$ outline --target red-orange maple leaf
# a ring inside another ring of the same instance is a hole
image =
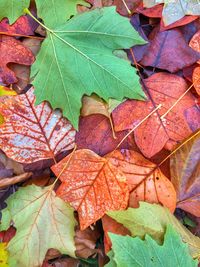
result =
[[[30,163],[44,159],[53,158],[62,151],[72,149],[74,145],[75,131],[70,123],[65,119],[64,119],[59,111],[52,111],[48,103],[44,102],[38,106],[34,106],[35,101],[35,97],[33,93],[33,87],[25,94],[16,96],[0,97],[0,112],[4,117],[5,122],[0,125],[0,139],[1,149],[5,152],[7,156],[17,161],[25,163]]]
[[[69,155],[57,164],[52,167],[53,172],[57,175],[62,182],[61,186],[57,189],[57,195],[67,202],[68,202],[78,211],[80,223],[80,228],[83,229],[87,228],[90,224],[94,223],[104,215],[106,211],[125,209],[128,203],[129,192],[125,176],[118,168],[114,166],[106,159],[101,157],[89,150],[85,149],[81,150],[78,150],[73,154],[70,160],[71,155]]]

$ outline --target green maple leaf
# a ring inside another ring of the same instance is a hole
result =
[[[200,1],[198,0],[143,0],[144,6],[148,8],[149,8],[161,3],[164,3],[164,7],[163,12],[162,14],[164,23],[166,26],[175,22],[182,18],[186,15],[200,15]]]
[[[61,0],[57,1],[49,0],[36,0],[36,4],[37,8],[38,16],[43,19],[44,22],[47,27],[54,27],[63,23],[67,21],[71,16],[77,14],[76,7],[78,4],[86,6],[90,5],[83,0]],[[24,14],[24,9],[28,8],[30,4],[30,0],[1,0],[0,3],[0,20],[6,16],[9,20],[10,24],[14,23],[17,19],[19,17]]]
[[[33,84],[35,86],[36,104],[38,104],[45,100],[49,101],[53,108],[61,108],[64,114],[72,123],[77,128],[81,105],[81,99],[84,94],[89,95],[95,93],[106,101],[110,98],[121,100],[126,97],[129,98],[142,99],[146,98],[139,83],[139,78],[136,74],[135,68],[131,67],[130,63],[126,60],[121,59],[113,54],[114,50],[130,47],[137,44],[144,44],[145,42],[133,28],[128,19],[117,14],[114,7],[106,7],[108,8],[98,9],[78,15],[73,18],[65,24],[53,30],[48,30],[48,36],[43,43],[40,51],[35,62],[32,67],[31,76],[34,77]]]
[[[145,236],[145,240],[141,240],[139,237],[133,238],[129,236],[122,236],[114,234],[109,234],[112,244],[112,251],[114,255],[111,254],[111,262],[106,265],[108,267],[114,266],[121,267],[159,267],[161,266],[166,267],[184,267],[182,266],[193,267],[198,266],[198,260],[193,260],[188,251],[188,246],[182,242],[180,237],[178,233],[169,225],[168,226],[165,235],[163,244],[159,245],[148,235]]]
[[[126,210],[122,211],[111,211],[106,213],[111,217],[123,225],[130,230],[132,236],[137,236],[141,238],[145,238],[145,234],[149,234],[153,238],[161,244],[162,242],[165,231],[168,224],[171,224],[177,232],[181,235],[183,242],[188,243],[190,252],[193,258],[200,258],[200,238],[195,236],[177,220],[175,216],[166,208],[156,204],[151,204],[144,202],[140,202],[140,207],[136,209],[130,208]]]
[[[9,243],[7,249],[9,253],[9,266],[31,267],[41,266],[48,248],[54,248],[75,258],[74,229],[76,223],[73,214],[73,209],[62,200],[56,196],[54,191],[51,190],[51,186],[43,189],[36,186],[28,186],[24,188],[21,188],[7,200],[7,208],[3,210],[2,217],[2,223],[1,230],[4,230],[8,228],[12,219],[17,230],[16,234]]]

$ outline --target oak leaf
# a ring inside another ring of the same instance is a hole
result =
[[[140,202],[140,207],[135,209],[129,208],[123,211],[114,211],[106,212],[109,216],[125,226],[131,233],[133,237],[137,236],[143,239],[146,234],[150,235],[154,239],[159,243],[162,244],[164,234],[166,230],[167,225],[171,224],[176,231],[180,234],[183,242],[188,243],[190,252],[190,255],[194,258],[200,258],[200,238],[194,235],[185,227],[178,220],[174,215],[170,213],[170,211],[166,208],[156,204],[151,204],[144,202]]]
[[[149,96],[149,101],[147,102],[128,100],[117,107],[112,114],[115,128],[116,131],[131,129],[135,126],[151,112],[158,104],[162,104],[161,108],[143,122],[140,126],[135,129],[134,134],[136,143],[141,151],[145,156],[150,158],[160,151],[164,147],[168,149],[172,149],[174,145],[185,139],[194,131],[200,127],[199,114],[199,110],[196,105],[194,96],[189,92],[169,111],[173,104],[184,94],[187,89],[187,84],[184,79],[178,76],[161,72],[161,73],[154,74],[148,78],[144,80],[145,87]],[[162,117],[165,113],[166,115]]]
[[[168,208],[173,213],[176,207],[176,192],[172,184],[169,180],[154,163],[146,159],[140,154],[137,152],[129,150],[122,150],[116,150],[106,156],[109,162],[120,169],[126,176],[130,194],[129,201],[129,207],[133,207],[135,208],[139,206],[139,201],[143,201],[151,203],[157,203],[162,205]]]
[[[73,213],[73,209],[63,201],[57,197],[51,187],[46,187],[43,189],[36,186],[28,186],[20,189],[7,200],[7,208],[2,211],[2,220],[1,229],[3,230],[7,229],[12,221],[17,229],[16,235],[12,238],[7,247],[7,251],[9,252],[9,262],[12,262],[11,266],[29,267],[41,266],[48,248],[54,248],[58,250],[62,253],[65,253],[75,258],[74,229],[76,222]]]
[[[80,229],[83,230],[99,219],[109,210],[118,210],[127,208],[129,193],[125,175],[121,172],[106,159],[101,157],[89,150],[84,149],[82,150],[75,151],[73,155],[69,155],[62,160],[57,164],[51,167],[52,171],[57,175],[62,182],[56,193],[60,197],[65,201],[68,202],[78,211],[80,224]]]
[[[46,102],[43,103],[37,106],[34,106],[35,101],[35,97],[33,93],[33,87],[26,94],[15,96],[8,96],[0,98],[0,112],[4,117],[4,123],[0,125],[0,137],[1,149],[5,152],[7,156],[17,161],[25,163],[29,163],[45,159],[51,158],[55,159],[55,156],[62,151],[72,149],[74,145],[75,132],[70,123],[65,119],[64,119],[59,111],[53,111]]]
[[[179,149],[172,156],[170,160],[171,168],[171,180],[174,185],[177,192],[177,207],[178,207],[200,218],[200,158],[200,133],[186,143]]]
[[[1,35],[0,38],[0,47],[1,51],[0,56],[0,80],[1,84],[7,85],[10,84],[17,82],[14,72],[10,70],[7,66],[8,63],[15,63],[25,65],[29,65],[33,64],[34,60],[34,57],[32,53],[29,49],[22,45],[22,43],[14,38],[9,36]]]
[[[52,30],[47,32],[47,37],[44,41],[35,63],[33,64],[31,74],[35,88],[36,104],[38,104],[45,100],[49,101],[53,108],[61,108],[63,111],[63,115],[67,117],[77,129],[81,105],[81,99],[83,95],[90,95],[94,92],[107,102],[110,97],[120,101],[126,97],[138,99],[144,99],[145,97],[139,82],[139,78],[136,74],[136,70],[132,67],[128,61],[121,59],[113,54],[113,50],[128,48],[135,44],[144,44],[145,42],[131,26],[128,19],[117,14],[114,7],[106,7],[108,8],[98,9],[80,14],[74,17],[66,23]],[[105,25],[111,25],[106,28]]]

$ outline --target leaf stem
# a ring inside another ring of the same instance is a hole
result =
[[[44,28],[48,31],[52,33],[53,33],[53,30],[50,29],[42,23],[34,16],[33,15],[29,10],[30,9],[25,8],[24,11],[24,13],[29,15],[31,17]]]

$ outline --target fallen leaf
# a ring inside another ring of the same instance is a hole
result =
[[[3,267],[9,267],[7,263],[8,259],[8,252],[6,250],[6,243],[0,243],[0,266]]]
[[[106,156],[106,157],[111,164],[117,167],[125,174],[129,188],[130,195],[129,200],[129,207],[137,208],[139,205],[139,201],[143,201],[151,203],[157,203],[162,205],[168,208],[173,213],[176,207],[176,192],[173,185],[170,181],[161,171],[155,164],[148,160],[143,157],[142,155],[135,151],[121,149],[120,151],[116,150]]]
[[[89,149],[101,156],[103,156],[108,153],[114,150],[116,147],[127,133],[127,131],[124,131],[115,133],[115,134],[117,138],[115,140],[113,137],[111,126],[109,121],[106,117],[102,115],[97,114],[81,118],[79,124],[79,130],[76,134],[75,142],[76,142],[78,149]],[[127,138],[119,148],[136,149],[136,144],[135,146],[134,140],[132,136],[128,136]]]
[[[133,238],[129,236],[122,236],[110,233],[109,235],[112,241],[112,251],[114,254],[113,259],[117,267],[124,266],[124,260],[126,260],[126,266],[136,266],[151,267],[155,266],[160,267],[162,262],[163,266],[182,266],[193,267],[198,266],[198,260],[193,260],[188,251],[188,245],[183,243],[181,239],[179,234],[175,231],[171,225],[168,225],[165,233],[164,240],[162,245],[158,245],[157,242],[148,235],[146,235],[144,241],[137,237]],[[114,265],[109,263],[105,267],[111,267]],[[165,258],[164,263],[163,262],[164,257]]]
[[[0,237],[1,242],[3,242],[7,243],[14,237],[16,233],[16,229],[12,226],[10,226],[6,231],[2,231],[0,232],[1,238]]]
[[[176,231],[180,234],[183,242],[188,243],[190,252],[190,255],[194,258],[200,258],[200,239],[194,235],[185,227],[180,223],[174,215],[172,215],[168,209],[159,205],[155,204],[151,204],[144,202],[140,202],[140,207],[136,209],[130,208],[126,210],[122,211],[111,211],[106,213],[118,222],[123,224],[127,229],[129,229],[133,237],[137,236],[143,239],[146,234],[150,235],[154,239],[160,244],[162,244],[164,234],[166,230],[167,225],[171,224]]]
[[[200,67],[196,67],[193,72],[192,79],[194,80],[192,80],[194,84],[194,86],[198,95],[200,95]]]
[[[43,189],[36,186],[28,186],[24,188],[21,188],[7,200],[7,208],[2,211],[2,222],[1,227],[3,231],[9,226],[12,219],[17,230],[16,235],[12,238],[7,247],[9,254],[9,262],[16,262],[16,266],[24,267],[31,266],[41,266],[48,248],[54,248],[75,258],[74,232],[74,228],[76,223],[73,214],[73,209],[58,197],[56,197],[50,186]]]
[[[7,156],[19,162],[30,163],[44,159],[53,158],[59,153],[65,150],[69,150],[73,148],[74,144],[75,132],[70,123],[65,119],[64,119],[59,111],[52,111],[48,104],[44,102],[38,106],[34,106],[35,101],[35,97],[33,94],[33,87],[25,94],[13,97],[4,97],[0,99],[0,112],[4,117],[5,123],[0,126],[0,137],[1,149],[5,152]]]
[[[0,56],[0,83],[6,85],[11,84],[17,82],[14,72],[10,70],[7,66],[7,64],[11,62],[24,65],[29,65],[33,64],[34,60],[34,57],[32,53],[29,49],[22,45],[22,43],[14,38],[9,36],[1,35],[0,38],[0,47],[1,51]]]
[[[148,7],[152,7],[156,5],[161,3],[165,3],[162,14],[165,25],[168,25],[177,21],[184,17],[186,15],[199,15],[200,13],[200,9],[199,0],[178,0],[173,1],[163,0],[143,0],[144,6],[148,8]]]
[[[123,103],[116,108],[112,114],[115,128],[116,131],[131,129],[135,126],[160,104],[162,104],[161,108],[147,119],[138,127],[134,130],[135,141],[140,150],[145,156],[150,158],[160,151],[164,147],[171,150],[174,146],[176,144],[188,137],[191,133],[200,127],[199,111],[196,105],[194,96],[189,92],[174,106],[172,110],[168,111],[177,100],[187,90],[187,84],[184,79],[175,75],[161,72],[155,74],[144,80],[145,87],[150,99],[148,102],[129,100]],[[191,130],[189,120],[192,120],[193,127]],[[166,116],[162,117],[167,111],[168,113]]]
[[[139,7],[140,6],[142,1],[141,0],[137,0],[131,1],[133,0],[127,0],[125,1],[126,5],[126,7],[123,1],[119,0],[114,0],[113,4],[116,6],[117,13],[118,11],[121,15],[126,16],[130,16],[129,11],[128,13],[127,6],[130,11],[132,15],[136,10],[138,6]]]
[[[135,44],[144,44],[145,42],[131,26],[127,18],[125,18],[116,13],[114,7],[108,7],[100,10],[96,9],[92,11],[80,14],[74,17],[68,22],[48,33],[48,36],[43,43],[35,63],[32,67],[31,76],[34,77],[33,84],[35,86],[36,104],[38,104],[45,100],[49,101],[53,108],[62,108],[64,117],[65,115],[77,129],[81,104],[81,99],[83,95],[90,95],[94,92],[107,102],[110,97],[120,101],[126,97],[140,99],[144,99],[144,94],[139,83],[139,78],[136,74],[136,70],[130,66],[130,62],[120,59],[111,52],[117,49],[128,48]],[[105,25],[109,23],[112,27],[106,28]],[[67,59],[67,64],[63,64],[63,62]]]
[[[89,150],[84,149],[73,152],[75,153],[66,157],[57,164],[51,167],[52,170],[58,178],[63,182],[56,192],[57,196],[61,197],[64,201],[68,202],[78,211],[80,224],[80,229],[83,230],[93,223],[94,223],[104,215],[106,211],[124,209],[127,207],[129,194],[125,175],[114,166],[106,159],[101,157]]]
[[[179,149],[172,156],[170,160],[171,166],[171,180],[176,190],[177,194],[177,207],[178,207],[200,218],[200,208],[199,210],[200,204],[200,133],[186,143]]]
[[[196,32],[192,38],[189,43],[189,46],[193,49],[198,52],[200,52],[200,30]],[[200,60],[199,60],[196,62],[200,64]]]
[[[151,67],[167,70],[172,73],[191,65],[198,61],[200,58],[200,53],[196,52],[190,47],[188,45],[180,29],[176,28],[177,29],[168,30],[161,32],[159,31],[159,27],[157,27],[149,34],[149,40],[150,44],[147,49],[140,63],[145,66],[153,66]],[[173,39],[173,45],[171,44]]]

